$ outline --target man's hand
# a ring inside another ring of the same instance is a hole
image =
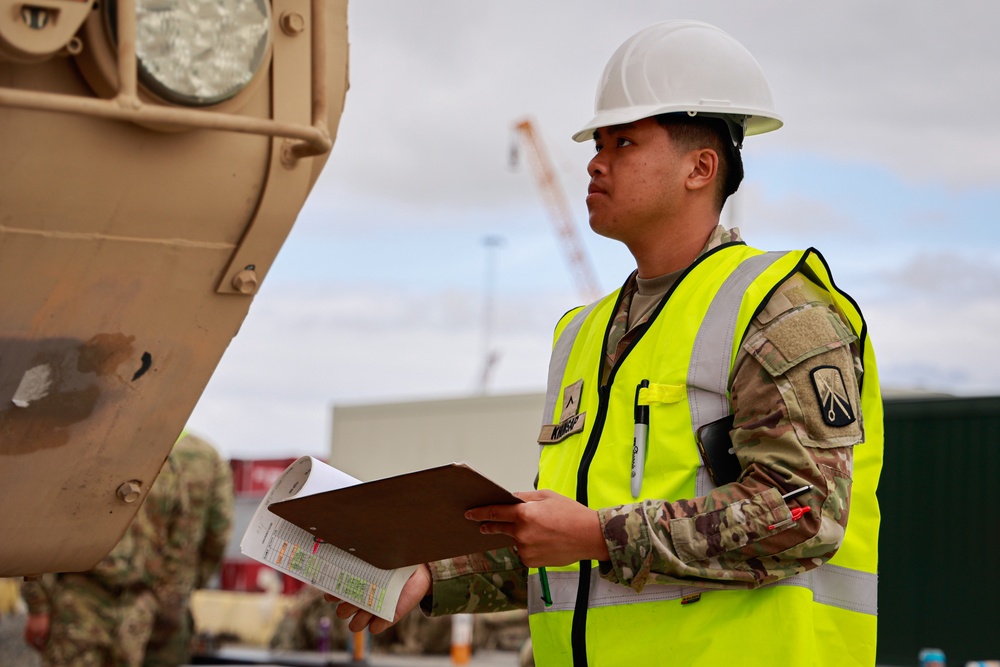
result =
[[[466,511],[466,518],[481,522],[480,531],[486,534],[505,534],[514,538],[517,552],[526,565],[534,567],[567,565],[582,560],[609,560],[610,556],[602,532],[597,512],[569,498],[548,490],[515,493],[525,502],[520,504],[487,506]]]
[[[47,614],[29,614],[26,622],[24,634],[25,640],[30,646],[40,652],[44,649],[49,635],[50,627],[50,616]]]
[[[339,600],[330,594],[324,595],[327,601],[341,603],[337,606],[336,615],[342,619],[350,618],[349,629],[353,632],[359,632],[367,626],[372,634],[379,634],[396,623],[418,606],[422,598],[428,594],[431,588],[431,577],[429,568],[425,565],[420,565],[405,583],[400,595],[394,617],[391,622],[367,612],[348,602]]]

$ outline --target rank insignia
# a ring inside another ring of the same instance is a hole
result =
[[[547,424],[542,427],[538,440],[539,445],[547,445],[559,443],[571,435],[582,432],[585,424],[586,413],[579,413],[580,402],[582,391],[583,380],[581,379],[563,389],[563,405],[559,424]]]
[[[854,423],[856,419],[840,369],[834,366],[820,366],[811,370],[811,378],[818,398],[821,415],[827,425],[833,427],[842,427]]]

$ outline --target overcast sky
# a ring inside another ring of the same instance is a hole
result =
[[[468,0],[356,0],[350,4],[351,85],[333,153],[251,310],[188,424],[231,457],[247,458],[328,454],[332,406],[478,394],[487,346],[499,354],[487,391],[497,394],[543,390],[552,326],[561,314],[582,300],[526,162],[511,168],[512,124],[527,116],[533,120],[557,168],[603,291],[616,289],[634,267],[624,248],[592,234],[585,223],[586,165],[594,146],[569,139],[592,115],[596,84],[607,60],[621,42],[650,23],[675,17],[714,23],[743,43],[760,61],[785,124],[778,132],[748,138],[744,149],[747,177],[722,219],[739,227],[750,244],[773,250],[817,246],[831,263],[837,284],[860,302],[876,346],[883,386],[976,395],[1000,393],[1000,357],[994,352],[1000,323],[1000,237],[994,217],[1000,201],[1000,87],[998,83],[1000,5],[964,0],[946,3],[919,0],[847,1],[832,3],[726,0],[703,3],[568,0],[484,2]]]

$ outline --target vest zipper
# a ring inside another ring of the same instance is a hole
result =
[[[610,404],[610,393],[617,371],[644,336],[678,286],[694,268],[708,257],[731,246],[744,246],[743,241],[723,244],[701,255],[682,273],[654,309],[646,323],[640,325],[641,331],[616,361],[608,375],[607,383],[598,387],[598,410],[589,438],[578,467],[576,501],[589,507],[589,491],[588,486],[589,470],[599,445]],[[571,641],[574,667],[587,667],[586,630],[592,566],[591,561],[580,561],[578,587],[571,628]],[[601,361],[606,360],[608,335],[611,324],[609,319],[601,348]],[[621,290],[612,312],[617,312],[622,296]]]
[[[574,667],[588,667],[586,640],[586,631],[592,564],[590,560],[580,561],[577,593],[571,628],[571,641]],[[609,378],[609,383],[598,388],[598,409],[587,445],[581,458],[577,480],[576,501],[588,506],[588,481],[589,469],[595,455],[606,419],[609,403],[611,381],[614,375],[614,369]]]

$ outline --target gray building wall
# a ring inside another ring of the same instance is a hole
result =
[[[339,406],[333,408],[330,464],[362,480],[367,481],[455,462],[466,462],[484,475],[511,491],[532,489],[539,454],[537,443],[544,403],[544,393],[526,394],[482,396],[442,400],[390,403],[374,405]]]

